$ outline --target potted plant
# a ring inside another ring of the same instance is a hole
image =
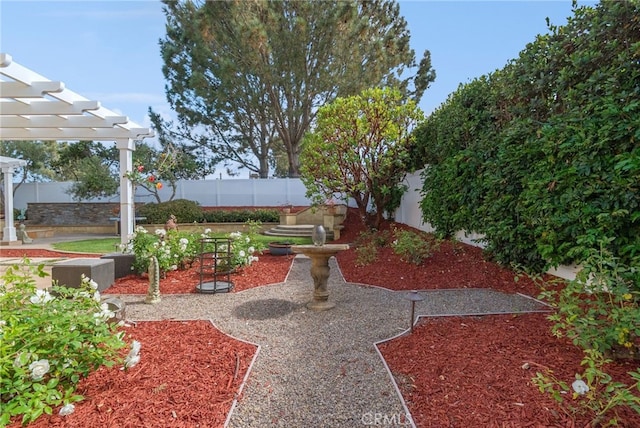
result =
[[[281,206],[281,210],[283,214],[288,214],[291,212],[292,206],[293,205],[288,202]]]
[[[291,247],[292,243],[288,241],[274,241],[268,243],[269,252],[273,255],[278,256],[285,255],[289,255],[293,253]]]

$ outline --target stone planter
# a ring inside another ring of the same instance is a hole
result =
[[[268,244],[269,252],[273,255],[278,256],[289,255],[293,253],[291,247],[292,244],[288,242],[271,242]]]

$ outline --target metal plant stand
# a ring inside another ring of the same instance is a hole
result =
[[[231,238],[204,238],[200,240],[199,268],[199,283],[196,288],[198,292],[212,294],[231,291],[234,288],[230,278],[232,271],[232,259]]]

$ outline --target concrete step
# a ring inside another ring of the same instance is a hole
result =
[[[310,237],[312,236],[315,225],[279,225],[275,227],[270,229],[263,232],[263,234],[268,236],[291,237]],[[333,231],[327,231],[327,239],[333,239]]]

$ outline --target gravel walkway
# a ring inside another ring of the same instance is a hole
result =
[[[325,312],[310,311],[304,306],[312,297],[311,261],[303,256],[297,256],[285,282],[256,288],[237,293],[209,295],[163,295],[160,304],[150,305],[144,303],[144,296],[120,295],[127,304],[126,315],[131,320],[192,319],[211,319],[218,328],[234,337],[258,344],[261,350],[251,370],[243,397],[237,404],[228,421],[228,427],[351,427],[381,424],[413,426],[398,390],[374,344],[405,332],[410,326],[410,304],[405,293],[344,282],[334,258],[330,260],[331,272],[328,284],[331,299],[337,307]],[[430,316],[541,311],[545,309],[539,302],[521,295],[511,295],[484,289],[421,291],[425,300],[416,304],[416,316]]]

